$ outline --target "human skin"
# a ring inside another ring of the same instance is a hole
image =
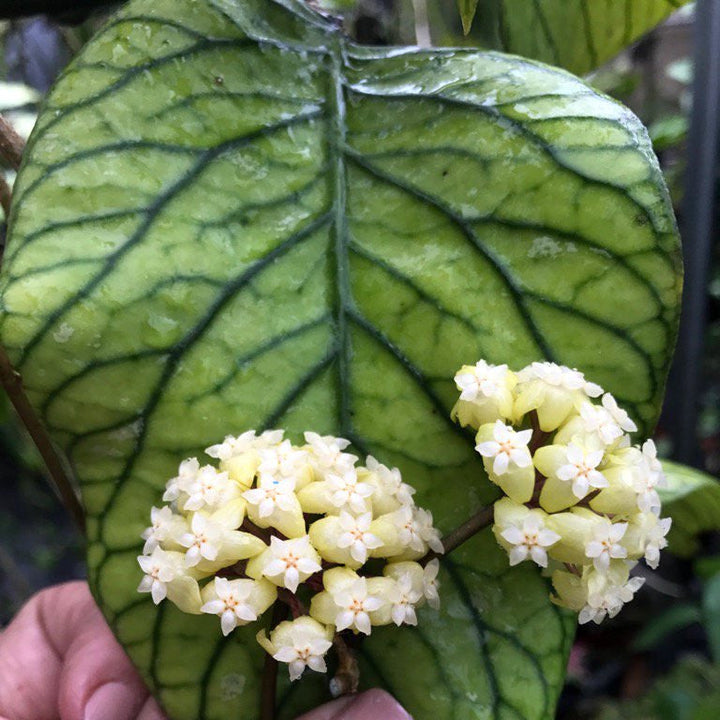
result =
[[[166,720],[164,716],[108,627],[84,582],[71,582],[44,590],[31,598],[0,636],[0,720],[144,720]],[[302,716],[299,720],[409,720],[409,716],[389,694],[379,690],[373,690],[360,695],[339,699]]]

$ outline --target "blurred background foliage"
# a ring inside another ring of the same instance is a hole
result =
[[[701,536],[697,550],[691,558],[666,557],[658,574],[648,575],[645,591],[618,618],[599,627],[581,627],[571,657],[567,686],[557,716],[561,718],[608,720],[717,720],[720,706],[720,538],[713,533]],[[28,595],[43,586],[65,579],[83,577],[82,541],[43,478],[42,463],[4,396],[0,393],[0,482],[5,500],[0,505],[0,625],[5,624]],[[586,77],[592,85],[630,106],[648,127],[668,184],[681,225],[689,118],[692,107],[693,51],[693,7],[691,3],[627,50]],[[82,9],[56,17],[17,18],[0,23],[0,111],[23,136],[28,137],[44,95],[58,73],[91,36],[113,7],[109,5],[94,13]],[[343,14],[346,30],[363,44],[466,44],[483,42],[483,14],[492,3],[481,0],[471,35],[464,39],[455,0],[310,0],[319,10]],[[702,368],[702,393],[696,428],[705,471],[716,476],[720,473],[720,244],[715,242],[707,291],[708,314]],[[673,437],[662,419],[655,436],[664,454],[672,455]],[[12,171],[0,168],[11,186],[14,178]]]

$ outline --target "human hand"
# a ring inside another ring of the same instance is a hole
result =
[[[33,597],[21,610],[13,621],[0,635],[0,720],[89,720],[164,720],[164,716],[108,627],[84,582],[72,582],[44,590]],[[377,689],[358,696],[339,699],[302,716],[299,720],[408,720],[409,716],[388,694]]]

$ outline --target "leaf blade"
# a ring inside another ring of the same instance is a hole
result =
[[[657,413],[677,311],[677,250],[674,226],[649,146],[635,118],[563,73],[495,54],[370,50],[346,45],[309,20],[297,2],[134,2],[90,46],[53,93],[31,143],[31,158],[22,173],[3,288],[2,336],[19,362],[29,391],[80,475],[88,517],[90,578],[108,619],[169,711],[178,718],[226,717],[228,705],[254,712],[262,654],[251,639],[220,641],[206,619],[183,618],[171,608],[158,612],[135,592],[136,557],[148,512],[179,462],[231,432],[284,424],[295,437],[304,429],[348,435],[358,449],[400,466],[446,531],[494,496],[479,476],[472,440],[449,420],[455,368],[480,356],[517,366],[544,356],[589,369],[634,408],[635,419],[649,426]],[[472,676],[454,677],[426,667],[444,690],[426,708],[445,718],[472,708],[500,717],[522,711],[527,717],[549,717],[560,687],[571,636],[568,622],[549,602],[547,586],[531,568],[511,569],[487,532],[449,576],[444,599],[464,620],[426,613],[433,635],[397,631],[396,653],[452,662],[452,644],[464,644],[483,670]],[[365,652],[367,676],[387,685],[419,712],[418,688],[397,678],[380,631]],[[547,636],[523,639],[525,602],[548,622]],[[289,716],[317,701],[318,682],[291,695],[283,711]],[[623,302],[608,309],[597,277],[618,278]],[[500,669],[513,664],[533,690],[517,698]],[[607,147],[626,149],[626,175],[608,177]],[[182,642],[198,646],[199,667],[188,669]],[[603,137],[602,147],[586,147],[591,129]],[[552,281],[559,265],[568,281],[564,289]],[[564,316],[565,329],[554,327],[553,312]],[[464,638],[468,618],[478,632]],[[533,588],[518,600],[517,587]],[[603,340],[613,351],[596,351]]]

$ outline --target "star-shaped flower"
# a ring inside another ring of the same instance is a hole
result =
[[[566,456],[568,462],[557,470],[557,477],[564,482],[572,482],[572,492],[579,499],[585,498],[591,488],[602,488],[608,486],[608,481],[596,468],[601,462],[604,454],[602,450],[587,450],[581,446],[571,442],[567,447]]]
[[[349,548],[352,558],[363,565],[367,561],[368,551],[382,546],[383,542],[375,535],[369,531],[372,520],[372,513],[368,512],[357,517],[351,515],[344,511],[340,512],[339,521],[342,532],[337,541],[339,548]]]
[[[532,434],[532,430],[515,431],[512,427],[506,425],[500,420],[496,420],[493,429],[493,440],[479,443],[474,449],[485,458],[494,458],[492,469],[495,475],[500,476],[508,472],[509,468],[515,467],[524,468],[532,465],[532,459],[528,447]]]
[[[257,613],[249,601],[255,582],[247,579],[229,580],[225,578],[216,577],[211,591],[206,593],[210,598],[201,608],[202,612],[220,616],[222,633],[226,636],[238,625],[244,625],[257,619]]]
[[[596,569],[601,572],[607,572],[611,559],[621,559],[627,557],[627,550],[620,542],[628,527],[628,523],[613,523],[604,518],[595,524],[592,531],[592,539],[585,544],[585,553],[587,557],[593,559],[593,563]]]
[[[530,557],[539,567],[547,567],[548,558],[546,549],[560,540],[560,535],[546,528],[540,518],[533,514],[529,514],[521,522],[509,524],[500,534],[502,538],[512,546],[509,553],[510,566],[516,565]]]
[[[367,635],[371,634],[371,622],[369,613],[379,609],[383,604],[382,599],[368,594],[367,581],[363,576],[355,581],[332,592],[332,597],[337,607],[337,612],[335,620],[335,625],[338,631],[349,629],[357,631]]]
[[[178,475],[167,482],[165,491],[161,499],[167,502],[173,502],[179,499],[182,493],[187,493],[190,487],[195,480],[200,467],[197,458],[190,458],[181,462],[178,471]]]
[[[656,523],[648,530],[645,539],[646,543],[645,550],[645,559],[648,566],[654,570],[659,566],[660,550],[668,546],[668,542],[666,536],[670,529],[673,520],[669,518],[658,518]]]
[[[355,514],[368,512],[368,499],[374,494],[374,487],[368,483],[360,482],[355,468],[351,468],[340,475],[328,473],[327,480],[332,504],[339,509],[347,507]]]
[[[315,467],[321,477],[325,477],[326,473],[330,472],[341,475],[352,467],[358,459],[355,455],[341,452],[351,444],[349,440],[332,436],[322,436],[313,432],[305,432],[304,435],[311,464]]]
[[[145,529],[142,534],[142,538],[146,541],[143,550],[143,555],[148,555],[163,542],[177,543],[181,535],[187,531],[187,522],[183,516],[173,513],[170,507],[164,506],[160,508],[151,507],[151,526]]]
[[[480,360],[473,366],[464,366],[454,377],[457,388],[461,390],[460,399],[466,401],[473,401],[480,397],[491,398],[495,396],[504,388],[509,367],[505,364],[496,366],[488,364],[484,360]]]
[[[587,604],[580,611],[578,620],[581,625],[591,621],[600,624],[607,615],[611,618],[618,614],[624,604],[632,600],[635,593],[645,582],[644,578],[634,577],[622,585],[610,585],[600,592],[589,593]]]
[[[623,431],[631,433],[637,432],[637,426],[625,410],[619,407],[613,395],[609,393],[605,393],[602,398],[602,405],[620,427]]]
[[[195,511],[208,508],[216,508],[240,495],[238,486],[231,482],[226,472],[220,472],[209,464],[199,469],[192,483],[189,483],[187,490],[188,497],[183,506],[183,511]]]
[[[439,585],[438,575],[439,571],[439,562],[436,558],[427,563],[423,572],[423,594],[428,603],[432,608],[436,609],[440,608]]]
[[[283,586],[295,593],[300,582],[303,582],[315,573],[321,571],[320,556],[310,543],[308,535],[283,541],[276,537],[271,537],[271,546],[258,561],[262,568],[262,574],[276,584]]]
[[[327,672],[324,656],[332,645],[331,637],[332,630],[313,619],[306,616],[302,616],[290,621],[285,621],[279,624],[271,633],[270,640],[265,637],[265,631],[261,631],[257,637],[258,641],[272,657],[281,662],[288,663],[290,680],[294,681],[300,678],[306,667],[317,672]]]
[[[183,574],[183,567],[180,561],[182,557],[179,553],[168,552],[156,546],[151,555],[138,556],[138,563],[145,574],[138,587],[138,592],[150,592],[154,603],[159,604],[167,595],[167,586],[177,577]]]
[[[277,510],[291,512],[296,508],[295,485],[295,480],[288,478],[278,481],[268,478],[259,487],[245,491],[242,495],[249,505],[256,507],[260,518],[268,518]]]
[[[395,584],[394,591],[391,597],[392,606],[391,615],[393,622],[398,626],[405,624],[416,626],[417,622],[415,607],[423,598],[422,594],[413,588],[412,578],[409,573],[405,573],[395,580]]]

